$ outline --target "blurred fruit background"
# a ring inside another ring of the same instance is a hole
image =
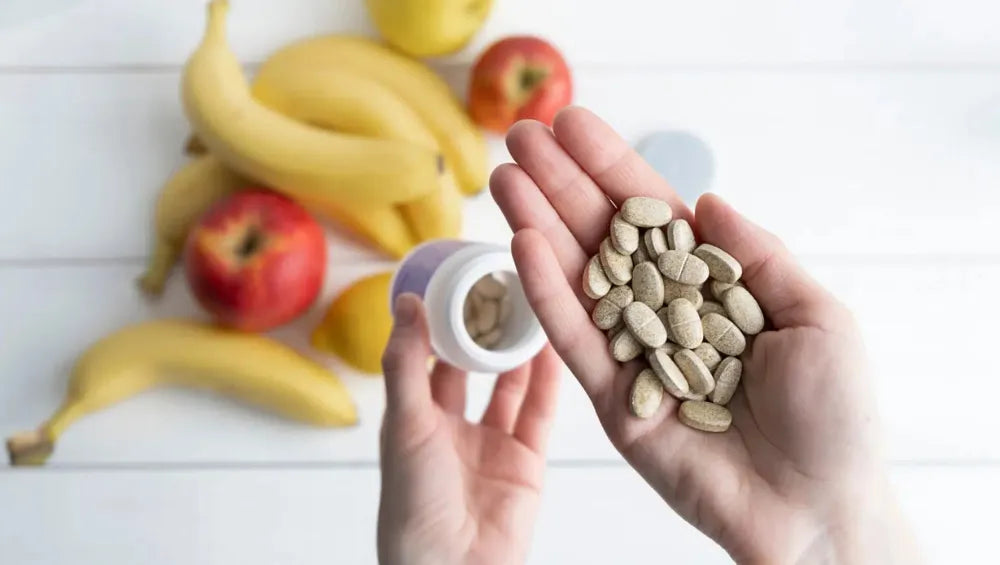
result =
[[[209,102],[191,123],[180,94],[186,63],[200,44],[206,25],[205,0],[5,0],[0,9],[0,436],[31,430],[62,406],[75,361],[120,331],[183,317],[203,329],[214,320],[189,290],[180,259],[189,232],[214,203],[248,186],[282,192],[303,207],[324,230],[327,258],[321,291],[299,318],[260,334],[295,351],[286,361],[314,360],[338,380],[357,413],[358,423],[333,429],[304,425],[268,405],[262,409],[187,385],[143,393],[79,419],[62,434],[46,469],[9,469],[0,473],[0,562],[276,563],[371,563],[370,535],[377,487],[377,434],[383,400],[382,379],[354,368],[336,349],[354,337],[322,322],[338,297],[373,275],[390,272],[419,229],[449,224],[413,222],[415,209],[450,217],[445,175],[436,196],[419,178],[438,173],[421,155],[440,152],[461,199],[462,237],[502,243],[511,235],[487,193],[477,190],[476,168],[460,169],[458,158],[482,135],[482,176],[509,157],[500,135],[454,126],[470,119],[469,92],[477,59],[493,44],[513,36],[541,36],[569,63],[574,100],[595,110],[648,154],[691,201],[707,186],[786,240],[812,272],[856,310],[874,357],[895,479],[938,563],[977,562],[988,553],[989,521],[975,518],[984,501],[999,497],[991,411],[998,381],[990,377],[992,325],[1000,310],[981,293],[1000,272],[995,224],[1000,146],[1000,41],[992,28],[1000,7],[977,0],[896,2],[837,0],[819,5],[773,0],[755,2],[495,0],[467,45],[452,54],[414,57],[404,46],[406,29],[390,44],[364,0],[232,0],[225,37],[251,95],[239,97],[278,114],[283,132],[269,140],[316,136],[285,120],[322,130],[323,146],[398,155],[402,161],[378,174],[417,178],[362,215],[394,228],[367,234],[355,199],[297,199],[268,180],[290,171],[263,167],[227,129],[201,137]],[[667,552],[681,563],[728,562],[657,503],[603,437],[584,396],[567,380],[552,443],[552,465],[536,545],[538,563],[614,562]],[[325,49],[330,37],[365,37],[407,63],[345,67],[354,59],[316,58],[327,70],[299,69],[294,58]],[[965,329],[967,342],[958,361],[913,350],[927,339],[925,325],[911,323],[915,302],[925,317]],[[444,113],[392,77],[444,83],[457,111]],[[156,299],[136,284],[151,257],[160,273],[175,265]],[[487,375],[470,379],[469,412],[474,417],[494,381]],[[980,390],[944,407],[939,402],[942,374],[953,390]],[[959,542],[936,535],[958,517],[969,539]],[[688,131],[688,136],[649,137],[657,131]],[[442,49],[418,35],[415,49]],[[363,187],[357,168],[348,168],[350,184]],[[290,65],[268,63],[284,52]],[[301,155],[323,162],[328,153]]]

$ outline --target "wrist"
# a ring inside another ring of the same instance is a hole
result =
[[[820,512],[819,529],[816,536],[795,559],[791,561],[791,565],[811,565],[819,563],[829,563],[833,565],[915,565],[922,563],[915,541],[886,480],[881,480],[876,484],[840,493],[825,512]]]

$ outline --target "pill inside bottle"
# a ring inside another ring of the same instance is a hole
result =
[[[449,240],[433,240],[416,247],[403,259],[390,284],[390,305],[402,293],[411,292],[421,297],[425,303],[432,347],[436,356],[452,365],[465,370],[480,372],[502,372],[518,366],[532,359],[546,343],[545,335],[527,300],[517,275],[509,249],[496,244]]]

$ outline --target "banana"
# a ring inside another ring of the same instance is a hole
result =
[[[448,162],[454,166],[462,191],[466,194],[478,193],[485,185],[487,178],[487,151],[484,138],[445,82],[421,62],[397,53],[387,47],[362,37],[331,35],[312,38],[293,43],[272,54],[259,69],[259,73],[266,76],[274,69],[295,69],[307,74],[316,69],[338,68],[355,72],[385,85],[410,105],[427,125],[437,139]],[[258,80],[256,87],[269,88],[267,83]]]
[[[233,396],[298,421],[317,426],[334,427],[354,425],[357,421],[356,410],[347,390],[335,375],[281,343],[260,335],[242,333],[180,320],[148,321],[124,328],[98,341],[78,359],[72,371],[65,401],[55,414],[37,430],[18,434],[8,439],[7,446],[12,465],[43,464],[52,452],[57,439],[75,420],[149,389],[165,385],[177,385],[210,390]]]
[[[364,207],[350,203],[336,204],[317,202],[303,199],[299,201],[309,209],[334,221],[362,239],[386,252],[390,256],[397,259],[401,258],[417,244],[411,234],[409,227],[395,206]]]
[[[139,286],[147,293],[153,295],[161,294],[166,280],[182,252],[189,231],[202,214],[215,202],[243,187],[247,182],[224,166],[216,157],[205,155],[192,160],[185,165],[170,178],[161,190],[154,213],[155,237],[154,247],[145,272],[139,279]]]
[[[409,142],[436,152],[440,151],[438,142],[417,114],[395,93],[378,82],[357,74],[336,68],[313,67],[306,73],[303,69],[274,66],[261,70],[254,79],[252,90],[254,97],[265,105],[289,117],[325,128],[354,134]],[[417,241],[458,237],[461,230],[462,198],[451,169],[446,167],[439,183],[440,188],[400,207]]]
[[[215,155],[205,154],[192,160],[175,173],[164,186],[157,201],[154,216],[155,229],[153,250],[145,271],[138,281],[140,288],[151,296],[161,294],[170,272],[182,254],[189,231],[198,220],[215,202],[247,186],[259,186],[231,171]],[[311,204],[306,201],[305,205],[318,213],[343,225],[350,231],[395,258],[400,258],[416,244],[404,219],[394,207],[361,208],[347,203],[335,206],[328,203]],[[442,178],[442,183],[448,179],[447,175]]]
[[[214,0],[208,4],[208,21],[202,42],[184,66],[181,89],[184,110],[199,140],[232,169],[296,198],[336,205],[345,202],[368,206],[379,206],[411,201],[436,187],[443,163],[440,155],[421,147],[399,141],[374,139],[328,131],[298,122],[264,106],[253,98],[240,65],[227,43],[225,27],[228,4],[227,0]]]

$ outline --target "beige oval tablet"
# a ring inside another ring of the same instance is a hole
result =
[[[710,400],[714,403],[721,405],[728,404],[736,390],[740,381],[743,368],[742,363],[737,357],[726,357],[715,370],[714,375],[716,383],[715,389],[711,393]]]
[[[512,302],[509,296],[505,296],[499,300],[499,317],[498,324],[501,325],[505,324],[510,317],[513,309]]]
[[[701,360],[709,370],[714,372],[722,360],[721,354],[709,343],[706,342],[699,345],[692,350]]]
[[[631,279],[631,274],[633,266],[631,256],[621,254],[616,250],[611,242],[610,238],[605,238],[600,245],[599,253],[600,263],[609,281],[616,285],[623,285],[628,283]]]
[[[684,298],[691,302],[696,308],[700,308],[704,301],[703,297],[697,286],[682,284],[669,279],[664,279],[664,304],[668,304],[678,298]]]
[[[492,275],[486,275],[478,280],[473,286],[473,290],[484,297],[496,300],[507,294],[507,288],[506,284],[502,282]]]
[[[630,197],[624,201],[619,212],[624,220],[638,227],[657,227],[665,225],[672,219],[672,210],[667,202],[652,197]]]
[[[655,264],[648,261],[639,264],[633,269],[631,285],[634,295],[634,300],[645,304],[655,311],[664,305],[664,285],[663,278]]]
[[[696,248],[697,243],[692,229],[687,221],[683,219],[675,219],[668,224],[665,231],[667,242],[669,249],[690,253]]]
[[[742,267],[738,261],[728,253],[718,247],[708,244],[703,243],[694,250],[693,254],[701,259],[708,265],[710,276],[716,280],[728,283],[736,283],[738,279],[742,276]]]
[[[612,338],[609,345],[609,349],[614,359],[620,362],[628,362],[642,354],[643,350],[643,346],[636,340],[627,328],[625,328]]]
[[[758,303],[748,290],[742,287],[734,286],[725,293],[722,300],[726,315],[740,330],[749,335],[754,335],[759,333],[763,330],[765,322],[763,313]]]
[[[698,307],[698,311],[699,315],[703,316],[709,313],[725,314],[725,310],[722,304],[714,301],[706,300],[702,305]]]
[[[474,319],[475,329],[481,334],[489,332],[498,326],[499,322],[499,305],[497,301],[493,300],[484,300],[481,305],[477,308]]]
[[[597,302],[592,313],[592,319],[597,327],[601,329],[609,329],[622,322],[622,310],[629,304],[633,302],[634,298],[632,289],[627,286],[616,286],[609,291],[606,295]]]
[[[669,303],[668,310],[669,332],[672,340],[682,347],[691,349],[703,342],[703,332],[702,321],[692,303],[686,299],[680,298]]]
[[[665,327],[652,309],[644,303],[636,301],[629,304],[624,308],[622,316],[626,326],[636,339],[644,346],[650,348],[659,347],[666,343],[667,335]]]
[[[648,418],[655,414],[662,402],[664,391],[664,387],[651,369],[644,369],[637,375],[632,384],[630,394],[630,406],[632,414],[643,419]]]
[[[486,349],[490,349],[497,345],[501,340],[504,334],[501,328],[497,328],[489,332],[475,338],[475,342],[482,347]]]
[[[729,429],[732,422],[731,413],[724,407],[709,402],[690,400],[682,403],[678,411],[678,419],[686,425],[694,429],[709,432],[723,432]]]
[[[612,286],[612,284],[605,273],[601,265],[599,256],[595,255],[586,264],[583,271],[583,282],[582,286],[585,294],[589,297],[596,300],[601,298],[608,293]]]
[[[608,339],[612,339],[616,335],[625,328],[624,321],[620,321],[615,326],[605,331]]]
[[[650,260],[650,258],[647,253],[645,245],[642,241],[642,236],[640,236],[640,241],[636,251],[632,253],[631,258],[632,256],[633,265],[637,265]]]
[[[673,352],[667,346],[672,345],[667,343],[664,347],[658,348],[650,352],[647,357],[650,366],[666,391],[677,399],[684,399],[690,390],[689,385],[681,370],[674,362],[672,358]]]
[[[711,294],[715,299],[721,301],[722,297],[728,290],[734,286],[734,284],[715,280],[713,279],[708,282],[708,286]]]
[[[680,368],[688,383],[690,391],[694,394],[707,394],[711,393],[715,386],[714,379],[711,372],[697,355],[692,350],[684,349],[674,354],[673,359],[676,365]]]
[[[694,285],[699,285],[705,282],[709,276],[709,270],[706,263],[694,255],[680,251],[668,250],[659,255],[657,262],[659,270],[666,277],[681,284]]]
[[[661,254],[668,250],[666,237],[660,228],[650,228],[643,236],[643,240],[647,253],[653,261]]]
[[[737,326],[727,318],[719,314],[711,313],[701,318],[704,338],[722,354],[733,356],[738,356],[746,349],[746,338]]]
[[[638,228],[622,219],[620,213],[616,213],[612,219],[610,227],[610,239],[615,249],[620,253],[630,255],[637,250],[639,243],[639,232]]]

